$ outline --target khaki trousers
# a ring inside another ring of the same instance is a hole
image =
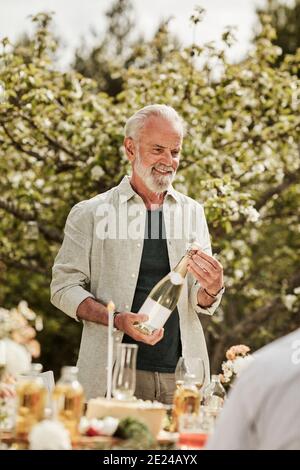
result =
[[[169,405],[173,403],[173,396],[176,388],[175,377],[174,373],[165,373],[155,372],[149,371],[137,370],[136,375],[136,386],[135,395],[138,399],[149,400],[154,401],[155,400],[165,404],[169,404]]]

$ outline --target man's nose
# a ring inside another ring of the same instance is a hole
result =
[[[172,154],[171,151],[166,149],[164,152],[163,157],[162,163],[166,164],[164,165],[172,166],[173,160]]]

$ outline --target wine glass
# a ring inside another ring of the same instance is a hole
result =
[[[194,375],[195,377],[194,383],[199,391],[201,390],[204,384],[205,380],[205,368],[203,359],[196,357],[185,357],[187,358],[180,357],[177,364],[175,371],[175,376],[176,386],[179,387],[183,384],[184,380],[184,375],[188,373]]]
[[[124,343],[118,344],[117,351],[117,358],[113,373],[113,385],[112,392],[115,399],[122,400],[131,400],[134,395],[136,383],[136,364],[137,352],[138,346],[134,344],[129,344]]]
[[[175,380],[177,388],[181,387],[183,385],[184,381],[184,377],[187,372],[188,372],[187,369],[185,359],[182,357],[180,357],[177,363],[175,371]]]
[[[191,357],[186,359],[187,363],[187,365],[188,373],[191,374],[195,375],[195,384],[199,392],[201,390],[204,384],[205,380],[205,367],[203,359],[202,359],[198,357]]]

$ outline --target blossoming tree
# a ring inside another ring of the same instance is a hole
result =
[[[95,82],[71,70],[63,72],[56,69],[52,56],[57,46],[49,30],[50,17],[41,13],[32,19],[36,24],[35,36],[23,47],[14,48],[7,39],[3,39],[0,60],[0,160],[1,174],[0,209],[0,273],[1,277],[0,298],[2,304],[14,304],[17,296],[27,299],[35,310],[43,313],[46,325],[43,339],[43,351],[50,367],[59,366],[51,348],[54,335],[62,356],[69,357],[78,348],[79,328],[50,306],[48,290],[53,260],[62,239],[64,222],[72,204],[106,190],[119,182],[128,167],[121,149],[124,124],[129,115],[143,105],[158,102],[173,105],[188,123],[188,133],[184,143],[181,163],[175,186],[204,204],[214,247],[224,266],[227,291],[222,305],[215,317],[206,320],[206,330],[213,363],[218,369],[227,346],[242,340],[255,349],[276,336],[293,329],[297,322],[300,275],[298,258],[299,252],[299,81],[297,77],[300,54],[287,55],[278,68],[273,66],[281,50],[272,44],[275,32],[262,14],[263,27],[253,49],[240,64],[227,63],[226,50],[232,43],[231,31],[224,31],[223,48],[217,49],[211,44],[195,44],[185,49],[170,47],[165,31],[161,31],[155,42],[140,44],[129,68],[121,71],[124,80],[122,91],[114,98],[99,90]],[[165,61],[153,61],[158,47],[164,55]],[[193,16],[194,24],[198,23],[201,15],[200,11]]]

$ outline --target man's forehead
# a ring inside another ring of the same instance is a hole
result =
[[[150,145],[156,145],[162,147],[175,146],[180,146],[182,141],[182,131],[179,124],[171,122],[163,118],[157,117],[150,117],[146,122],[140,134],[140,139],[146,143]]]

